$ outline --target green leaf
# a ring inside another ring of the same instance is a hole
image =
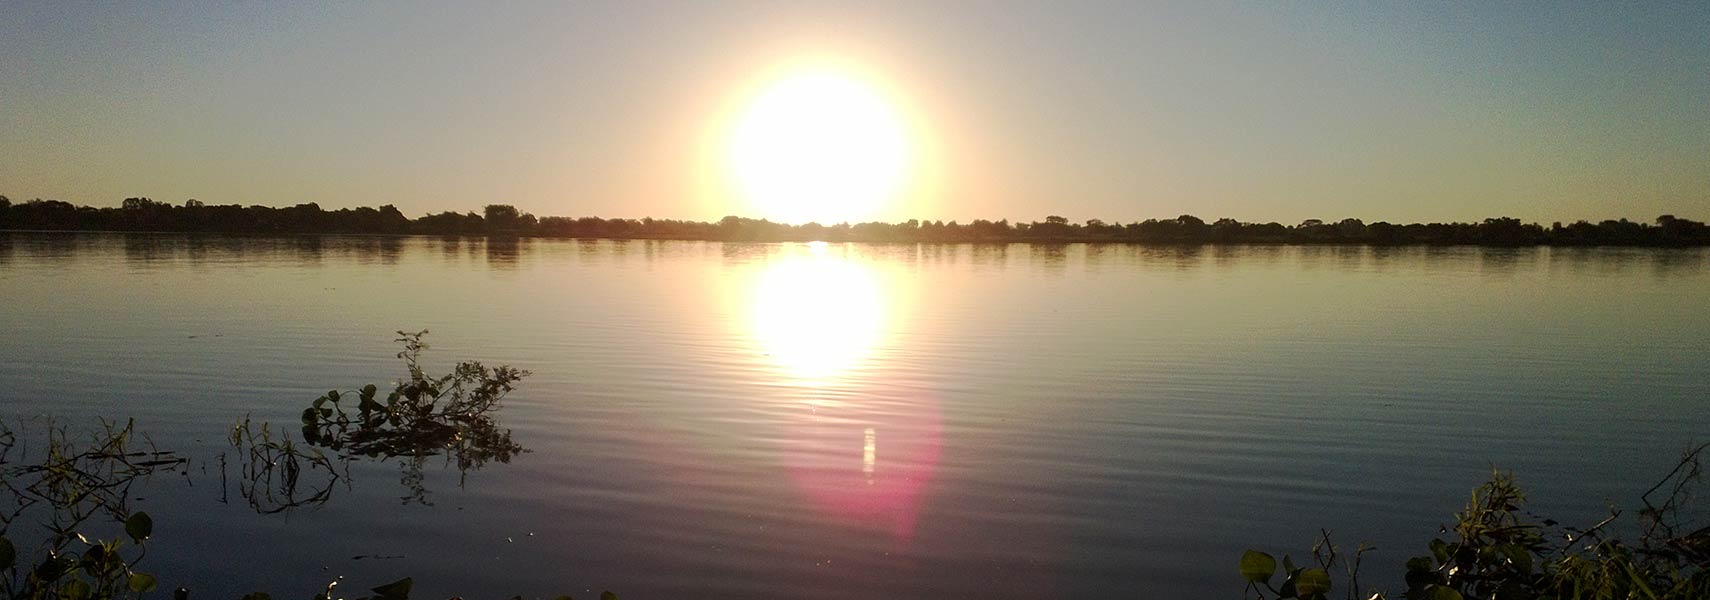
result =
[[[1499,547],[1500,552],[1523,574],[1530,574],[1533,567],[1532,555],[1523,547],[1517,544],[1506,544]]]
[[[406,578],[370,589],[384,600],[406,600],[413,585],[413,578],[406,577]]]
[[[84,554],[80,561],[86,573],[92,576],[99,576],[106,570],[107,554],[106,546],[99,544],[91,546]]]
[[[560,595],[562,596],[558,596],[553,600],[574,600],[571,596],[565,595]]]
[[[1406,568],[1408,573],[1426,573],[1434,571],[1435,565],[1430,557],[1421,556],[1410,558],[1406,563]]]
[[[1433,539],[1427,544],[1434,558],[1440,563],[1448,563],[1452,550],[1449,544],[1440,539]]]
[[[326,398],[335,403],[337,403],[340,399],[340,395],[337,390],[333,390],[328,392]]]
[[[1464,600],[1464,598],[1459,592],[1452,588],[1447,586],[1438,585],[1433,587],[1426,593],[1425,600]]]
[[[67,600],[84,600],[90,597],[92,591],[90,585],[81,580],[77,579],[73,579],[60,588],[60,598]]]
[[[72,559],[65,557],[50,557],[37,566],[33,573],[41,582],[52,582],[60,578],[72,569],[74,565]]]
[[[608,591],[602,591],[600,596],[600,600],[619,600],[618,595],[612,592]]]
[[[361,389],[360,398],[364,400],[372,401],[378,390],[376,386],[372,384],[368,384]]]
[[[1296,591],[1300,597],[1309,597],[1328,593],[1331,588],[1331,581],[1328,573],[1323,568],[1310,568],[1302,570],[1296,580]]]
[[[129,587],[133,592],[144,593],[151,592],[155,590],[157,586],[157,580],[153,575],[145,573],[133,573],[129,578]]]
[[[8,569],[14,566],[16,558],[16,550],[12,543],[4,537],[0,537],[0,570]]]
[[[1242,556],[1239,563],[1240,573],[1245,580],[1251,583],[1268,583],[1276,568],[1276,560],[1269,554],[1248,549]]]
[[[153,527],[152,519],[147,513],[138,511],[125,520],[125,532],[134,540],[140,542],[146,540],[151,536]]]

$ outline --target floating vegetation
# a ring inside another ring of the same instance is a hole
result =
[[[137,600],[161,587],[155,576],[138,570],[154,534],[154,520],[145,512],[130,510],[132,485],[158,472],[173,472],[189,478],[188,460],[138,437],[132,422],[105,422],[84,441],[49,423],[40,458],[31,458],[25,450],[36,446],[0,422],[0,600]],[[442,455],[464,473],[493,461],[504,463],[525,450],[494,419],[501,400],[527,372],[505,366],[490,368],[473,361],[460,362],[450,374],[429,378],[419,364],[425,332],[400,333],[401,351],[409,376],[382,399],[374,384],[349,393],[333,391],[315,400],[303,413],[303,443],[293,442],[288,432],[244,418],[229,430],[227,441],[236,453],[237,488],[252,508],[261,513],[280,513],[292,508],[325,504],[338,484],[350,485],[349,462],[366,458],[403,458],[408,501],[426,502],[423,467],[428,458]],[[409,577],[375,587],[352,600],[408,600],[414,581]],[[231,467],[224,452],[220,456],[223,503]],[[334,600],[340,577],[327,585],[313,600]],[[352,415],[339,404],[350,396],[358,399]],[[243,595],[242,600],[273,600],[267,592]],[[41,529],[13,531],[13,524],[40,523]],[[395,555],[358,555],[351,560],[403,558]],[[189,588],[177,587],[172,599],[189,600]],[[618,600],[609,590],[597,596],[602,600]]]
[[[407,376],[382,398],[378,387],[370,383],[357,390],[332,390],[313,401],[301,414],[302,445],[268,423],[257,424],[246,418],[231,429],[228,441],[237,453],[238,489],[247,502],[260,513],[273,513],[326,502],[339,482],[350,486],[349,462],[362,459],[401,459],[401,483],[409,492],[401,498],[406,503],[430,504],[425,471],[429,458],[442,456],[460,471],[459,485],[466,483],[468,472],[492,462],[507,463],[516,455],[525,451],[495,419],[502,400],[528,372],[507,366],[488,367],[477,361],[463,361],[445,375],[429,376],[420,365],[420,354],[428,348],[424,332],[398,332],[403,349],[397,354],[406,367]]]
[[[130,510],[132,484],[159,471],[183,471],[188,461],[171,452],[158,449],[145,437],[139,441],[130,420],[122,426],[103,420],[101,428],[84,441],[51,424],[47,428],[45,451],[40,459],[29,459],[13,430],[0,425],[0,541],[0,580],[7,598],[78,600],[119,597],[152,591],[158,586],[154,576],[135,569],[147,553],[146,543],[153,533],[153,519],[145,512]],[[42,529],[19,535],[12,527],[31,514]],[[94,534],[98,530],[110,533],[107,537]]]
[[[491,368],[473,360],[459,363],[450,373],[435,377],[427,376],[419,362],[420,354],[429,347],[422,339],[426,330],[414,333],[398,332],[404,348],[396,355],[404,361],[409,376],[381,399],[379,388],[372,383],[352,392],[330,391],[316,400],[302,412],[302,434],[306,443],[336,452],[345,457],[404,458],[402,482],[411,491],[404,501],[428,503],[423,469],[428,457],[442,455],[461,472],[460,486],[466,479],[468,471],[492,462],[506,463],[525,449],[513,441],[510,430],[500,428],[495,418],[500,402],[528,372],[507,366]],[[345,407],[354,395],[354,413]]]
[[[316,447],[299,447],[283,432],[276,433],[267,422],[255,427],[247,416],[230,430],[228,441],[238,454],[238,488],[241,496],[258,512],[266,514],[281,512],[301,506],[317,506],[329,500],[336,485],[342,481],[349,485],[348,468],[345,461],[329,456]],[[222,476],[224,476],[224,459],[222,455]]]

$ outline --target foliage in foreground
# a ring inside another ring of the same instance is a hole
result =
[[[1699,458],[1709,444],[1687,451],[1674,469],[1640,498],[1646,507],[1639,512],[1640,537],[1631,544],[1603,533],[1605,527],[1617,521],[1620,511],[1584,530],[1558,526],[1553,520],[1538,520],[1523,511],[1525,495],[1511,474],[1498,473],[1474,491],[1467,505],[1427,546],[1429,554],[1407,560],[1405,598],[1412,600],[1642,599],[1657,600],[1699,600],[1710,597],[1710,526],[1692,529],[1686,509],[1700,471]],[[1270,554],[1248,550],[1238,564],[1250,597],[1306,600],[1327,599],[1333,591],[1331,572],[1339,566],[1345,570],[1346,599],[1360,599],[1360,560],[1367,548],[1363,546],[1350,558],[1341,557],[1325,532],[1312,551],[1314,565],[1298,566],[1285,555],[1279,579],[1278,562]],[[1365,597],[1376,600],[1389,597],[1385,593],[1367,590]]]
[[[152,591],[158,586],[154,576],[134,568],[145,556],[154,525],[149,514],[129,509],[131,485],[159,470],[181,469],[187,461],[170,452],[157,450],[149,443],[138,444],[132,422],[121,426],[109,422],[86,443],[50,425],[42,458],[26,462],[14,431],[0,428],[0,500],[3,511],[0,526],[0,580],[7,598],[37,600],[82,600],[123,597]],[[16,536],[12,528],[39,505],[41,530],[25,538]],[[35,542],[20,549],[13,539]]]

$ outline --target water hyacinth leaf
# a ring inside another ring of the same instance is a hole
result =
[[[1432,539],[1428,545],[1431,552],[1438,562],[1443,563],[1448,563],[1451,553],[1451,549],[1447,543],[1440,539]]]
[[[16,550],[12,543],[4,537],[0,537],[0,570],[10,569],[14,564],[16,559]]]
[[[33,573],[37,579],[43,582],[54,582],[72,569],[72,561],[67,557],[53,557],[44,561],[36,567]]]
[[[1295,573],[1298,570],[1289,555],[1285,555],[1282,560],[1282,567],[1284,572],[1291,575]]]
[[[612,592],[608,591],[602,591],[600,596],[600,600],[619,600],[618,595]]]
[[[1448,586],[1437,585],[1432,587],[1425,596],[1426,600],[1464,600],[1464,597],[1459,592]]]
[[[1506,544],[1498,548],[1501,552],[1521,573],[1530,574],[1533,567],[1532,555],[1523,547],[1517,544]]]
[[[1268,554],[1248,549],[1241,557],[1239,566],[1242,577],[1247,581],[1253,583],[1268,583],[1276,568],[1276,559]]]
[[[125,532],[134,540],[140,542],[149,538],[152,534],[153,524],[152,519],[146,512],[138,512],[131,515],[125,522]]]
[[[106,570],[107,554],[105,545],[92,545],[84,554],[81,560],[81,563],[85,571],[92,576],[98,576]]]
[[[60,590],[60,597],[64,600],[85,600],[89,598],[92,591],[90,587],[85,581],[74,579],[65,584]]]
[[[555,600],[573,600],[575,599],[570,596],[566,595],[562,595],[557,597],[553,599]]]
[[[157,580],[153,575],[145,573],[133,573],[129,578],[129,587],[133,592],[142,593],[152,592],[157,588]]]
[[[1323,568],[1309,568],[1300,572],[1296,579],[1295,584],[1298,595],[1304,598],[1328,593],[1331,588],[1331,581],[1328,573]]]

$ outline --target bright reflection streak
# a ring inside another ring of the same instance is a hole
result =
[[[868,485],[872,485],[877,459],[876,430],[872,427],[866,427],[864,433],[864,437],[862,471],[866,477],[866,481]]]
[[[758,278],[750,308],[752,334],[772,363],[795,381],[817,386],[855,367],[882,341],[887,323],[887,298],[871,268],[836,255],[823,242],[808,245],[808,252],[787,254],[767,266]]]

